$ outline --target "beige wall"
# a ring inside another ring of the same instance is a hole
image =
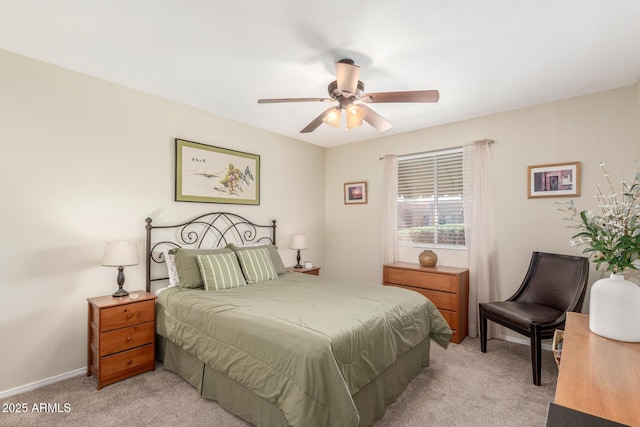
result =
[[[580,255],[582,248],[574,248],[567,244],[572,234],[557,203],[568,199],[527,199],[527,165],[581,161],[582,195],[574,199],[579,209],[594,209],[594,185],[603,182],[598,163],[604,161],[614,181],[618,183],[623,175],[632,178],[636,173],[640,135],[638,91],[633,86],[431,128],[328,149],[326,157],[326,274],[330,277],[347,277],[368,281],[381,282],[381,255],[380,240],[381,204],[380,197],[383,162],[379,158],[389,153],[406,154],[456,146],[478,139],[491,138],[497,142],[491,147],[494,167],[499,297],[505,298],[511,295],[520,284],[526,270],[532,251],[545,251]],[[369,184],[369,203],[365,205],[344,205],[341,191],[343,183],[355,180],[367,180]],[[437,250],[440,265],[467,266],[466,252]],[[417,256],[421,249],[414,248],[401,250],[401,261],[417,262]]]
[[[188,107],[0,50],[0,139],[3,149],[0,192],[3,204],[0,232],[4,242],[0,259],[0,339],[0,395],[33,382],[79,371],[86,366],[86,298],[114,292],[115,271],[99,266],[105,240],[136,239],[142,257],[144,217],[151,216],[160,223],[216,209],[233,211],[256,220],[278,219],[280,252],[287,265],[294,263],[295,253],[286,248],[291,234],[306,233],[311,248],[303,255],[323,267],[323,275],[380,282],[380,192],[383,163],[378,158],[388,153],[404,154],[454,146],[485,137],[497,140],[494,147],[496,217],[499,258],[499,287],[502,298],[509,295],[520,282],[532,250],[580,253],[566,243],[571,235],[554,200],[527,200],[526,195],[526,165],[581,160],[583,195],[575,200],[580,208],[593,208],[593,185],[601,180],[597,164],[605,160],[613,175],[634,175],[640,142],[639,85],[413,132],[325,150],[319,147],[264,132]],[[262,155],[261,206],[215,205],[173,202],[173,139],[177,137]],[[361,180],[369,182],[369,204],[344,206],[343,183]],[[144,287],[144,268],[140,265],[126,269],[128,290]],[[438,251],[441,264],[466,266],[466,251]],[[415,261],[420,249],[408,249],[401,252],[402,260]]]
[[[639,79],[635,86],[636,90],[636,96],[637,108],[638,120],[639,134],[640,132],[640,81]],[[640,137],[638,141],[639,144],[638,149],[640,154]]]
[[[287,248],[290,235],[300,233],[307,234],[311,249],[304,255],[323,265],[324,191],[324,152],[322,148],[261,131],[172,102],[0,50],[0,140],[2,145],[0,234],[2,241],[0,264],[0,340],[0,392],[86,367],[86,298],[111,293],[115,290],[115,269],[100,267],[105,240],[136,239],[142,260],[145,218],[150,215],[158,222],[175,220],[212,210],[230,210],[257,221],[278,220],[280,252],[287,265],[294,265],[295,253]],[[261,155],[261,206],[222,205],[174,202],[174,141],[176,137]],[[144,289],[144,264],[126,268],[126,289]]]

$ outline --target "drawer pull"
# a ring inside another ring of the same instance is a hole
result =
[[[131,365],[133,361],[131,359],[127,361],[127,365]]]
[[[135,314],[136,313],[128,313],[126,317],[127,320],[132,318]]]
[[[126,341],[128,342],[132,340],[132,336],[128,336]]]

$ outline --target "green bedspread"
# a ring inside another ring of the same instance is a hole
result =
[[[158,333],[197,357],[202,361],[263,398],[278,405],[291,426],[358,426],[359,417],[351,396],[395,362],[396,358],[429,337],[445,348],[452,334],[450,328],[432,303],[420,294],[395,287],[332,280],[296,273],[287,273],[275,280],[217,292],[171,288],[160,293],[158,300]]]

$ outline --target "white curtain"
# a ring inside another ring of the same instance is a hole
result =
[[[464,213],[466,246],[468,251],[470,280],[469,289],[469,336],[477,337],[479,333],[478,310],[478,303],[482,302],[495,301],[497,296],[496,287],[496,250],[494,220],[493,183],[490,144],[494,141],[482,140],[463,146],[464,175],[463,180]]]
[[[384,172],[382,198],[382,262],[385,264],[397,262],[398,258],[396,242],[397,228],[397,205],[398,183],[398,169],[397,156],[394,154],[384,156]]]

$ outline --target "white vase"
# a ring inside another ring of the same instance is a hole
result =
[[[598,335],[615,340],[629,342],[640,342],[640,287],[633,282],[625,280],[623,274],[611,274],[610,278],[604,278],[597,281],[592,285],[590,293],[589,318],[589,326],[591,331]]]

